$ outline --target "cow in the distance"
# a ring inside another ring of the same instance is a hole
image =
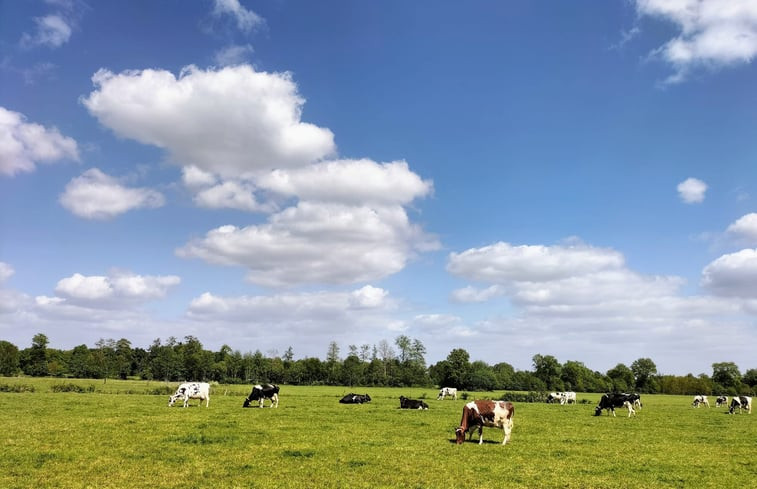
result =
[[[243,404],[244,408],[250,407],[251,401],[258,401],[258,407],[263,408],[264,406],[264,401],[267,399],[271,401],[270,408],[278,407],[279,399],[278,395],[279,391],[279,385],[267,384],[265,385],[254,385],[251,392],[246,398]]]
[[[448,387],[444,387],[440,389],[439,394],[437,398],[437,400],[442,400],[446,397],[452,397],[455,401],[457,398],[457,388]]]
[[[698,408],[702,405],[706,406],[708,408],[710,407],[708,399],[708,396],[704,395],[695,395],[692,403],[692,407],[697,408]]]
[[[407,398],[401,395],[399,399],[400,401],[400,409],[409,409],[428,410],[428,405],[421,400],[416,400]]]
[[[512,403],[504,401],[478,400],[467,403],[463,408],[461,421],[459,427],[455,430],[456,436],[456,444],[462,444],[465,440],[465,433],[470,431],[469,441],[471,439],[475,428],[478,428],[479,436],[479,444],[483,444],[483,438],[482,434],[484,426],[503,428],[504,432],[504,437],[502,445],[505,445],[509,439],[513,425],[514,407]]]
[[[567,392],[554,392],[549,394],[547,398],[547,403],[551,403],[558,402],[562,405],[569,404],[576,404],[576,393],[571,391]]]
[[[174,394],[170,396],[168,406],[171,407],[177,399],[183,399],[183,407],[188,407],[190,399],[199,399],[199,407],[204,399],[206,402],[206,407],[209,407],[209,394],[210,386],[208,383],[200,382],[194,382],[192,383],[183,383],[179,386]]]
[[[728,406],[728,396],[722,396],[722,395],[717,397],[716,402],[716,407],[719,407]]]
[[[733,414],[737,407],[740,415],[742,410],[742,409],[747,410],[747,414],[751,414],[752,398],[748,396],[733,396],[729,410],[729,414]]]
[[[600,416],[603,410],[608,410],[608,415],[612,412],[612,416],[616,416],[615,412],[615,408],[623,407],[625,402],[628,401],[632,406],[637,407],[635,406],[641,407],[640,395],[635,393],[630,394],[626,393],[608,393],[601,396],[599,403],[595,409],[595,416]]]
[[[363,394],[363,395],[351,393],[344,396],[339,402],[345,404],[361,404],[372,401],[371,400],[370,396],[367,394]]]

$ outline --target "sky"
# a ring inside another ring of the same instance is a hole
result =
[[[663,374],[711,373],[714,362],[735,362],[742,371],[757,367],[757,83],[757,3],[752,0],[472,1],[233,0],[29,1],[0,0],[0,338],[26,349],[36,333],[45,333],[52,348],[67,349],[113,337],[146,349],[157,338],[196,336],[211,351],[226,344],[237,350],[324,358],[333,340],[345,357],[350,345],[374,345],[404,335],[422,341],[429,365],[461,347],[474,359],[530,371],[534,354],[578,361],[599,372],[649,357]]]

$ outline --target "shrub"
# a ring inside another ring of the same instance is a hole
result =
[[[52,392],[58,393],[65,392],[86,393],[90,393],[95,392],[95,386],[91,384],[86,387],[71,383],[66,384],[56,384],[51,387]]]
[[[8,384],[0,384],[0,392],[12,392],[16,393],[27,392],[35,392],[35,388],[32,386],[24,384],[16,384],[12,385]]]

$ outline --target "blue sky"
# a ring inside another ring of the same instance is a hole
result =
[[[443,359],[453,348],[465,348],[473,358],[529,370],[535,353],[580,361],[597,371],[651,357],[663,374],[710,373],[713,362],[734,361],[743,370],[755,367],[757,296],[757,181],[755,171],[757,4],[726,0],[567,2],[331,2],[234,0],[101,2],[0,0],[0,337],[24,348],[39,331],[58,349],[122,336],[145,348],[156,338],[196,336],[211,350],[227,344],[242,351],[282,352],[292,345],[296,357],[324,356],[331,340],[346,354],[349,345],[376,344],[403,334],[424,342],[429,363]]]

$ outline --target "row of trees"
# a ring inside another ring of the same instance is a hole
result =
[[[170,381],[205,380],[227,383],[268,382],[299,385],[323,384],[357,386],[449,386],[467,390],[575,391],[586,392],[630,391],[675,394],[754,394],[757,387],[757,369],[749,369],[743,375],[732,361],[712,364],[713,375],[685,376],[659,375],[652,359],[640,358],[628,366],[621,363],[604,373],[593,371],[577,360],[561,364],[554,356],[537,354],[532,359],[533,371],[522,371],[505,362],[490,365],[482,361],[472,361],[465,349],[453,349],[446,359],[427,367],[425,359],[426,349],[420,340],[401,335],[391,344],[384,339],[376,345],[349,345],[345,358],[336,342],[329,343],[325,360],[310,358],[295,359],[291,346],[281,355],[274,351],[265,355],[259,351],[243,353],[224,344],[216,353],[205,349],[197,338],[187,335],[182,342],[171,336],[164,342],[157,338],[147,349],[133,347],[127,339],[100,339],[92,348],[82,344],[68,351],[49,348],[48,338],[41,333],[34,336],[30,347],[21,350],[10,342],[0,340],[0,375],[48,376],[103,379],[116,378],[138,378]]]

